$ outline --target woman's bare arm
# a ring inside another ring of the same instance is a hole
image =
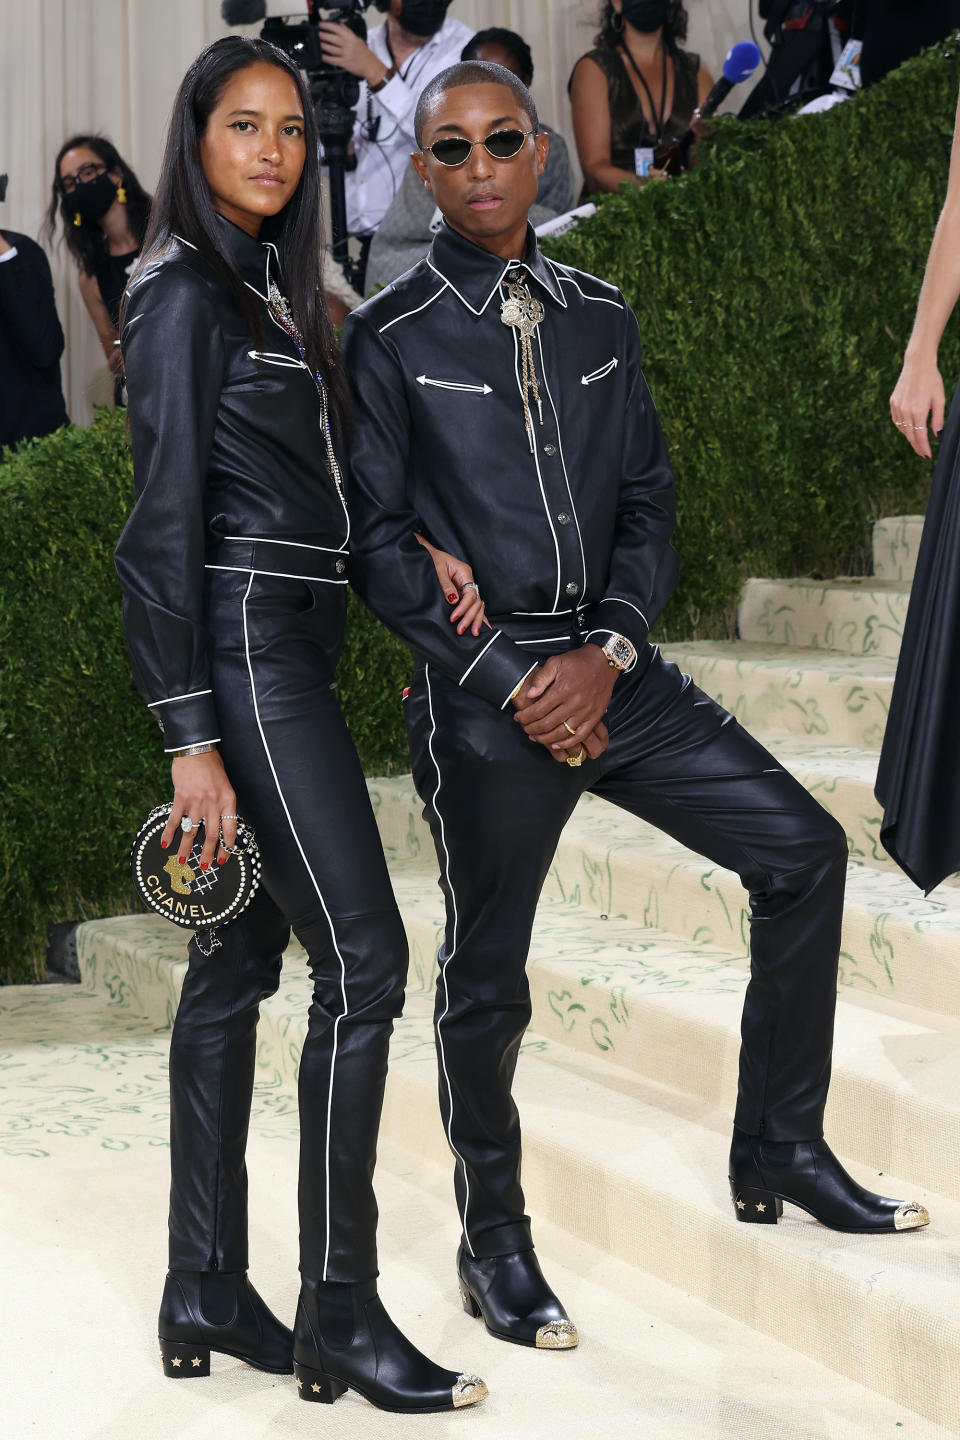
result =
[[[638,177],[631,172],[614,166],[611,162],[611,129],[607,80],[599,66],[589,56],[583,56],[573,72],[570,94],[575,138],[581,166],[589,191],[616,191],[626,179],[637,183]]]
[[[111,370],[116,373],[122,364],[119,346],[115,344],[118,334],[102,297],[98,281],[94,275],[90,275],[81,268],[78,273],[78,282],[81,295],[92,319]]]
[[[942,429],[946,404],[944,387],[937,361],[939,346],[944,330],[960,296],[960,108],[958,104],[947,195],[936,229],[929,255],[913,328],[905,354],[902,371],[890,401],[892,418],[918,454],[931,458],[928,422],[936,434]]]

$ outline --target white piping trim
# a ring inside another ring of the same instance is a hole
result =
[[[159,706],[200,696],[212,694],[212,689],[208,688],[197,692],[189,692],[183,696],[170,697],[166,699],[155,702],[148,702],[148,708],[155,708]]]
[[[582,563],[582,578],[581,593],[585,593],[587,589],[586,561],[579,519],[565,464],[559,418],[550,390],[539,327],[536,332],[541,365],[541,370],[556,425],[557,438],[564,478],[577,531]]]
[[[558,281],[573,284],[584,300],[593,301],[599,303],[606,303],[612,305],[616,308],[623,310],[624,306],[620,302],[612,300],[602,296],[595,296],[587,295],[581,288],[578,283],[573,277],[559,274],[555,267],[552,267],[557,275]]]
[[[483,304],[479,310],[472,306],[465,296],[461,294],[448,278],[439,271],[433,263],[429,254],[426,258],[428,266],[445,282],[457,297],[473,314],[478,316],[482,315],[500,286],[511,265],[517,262],[509,262],[504,268]]]
[[[476,665],[484,656],[495,641],[503,632],[498,630],[475,658],[464,672],[457,686],[462,686],[463,682],[467,677]]]
[[[223,571],[234,573],[247,573],[251,575],[263,575],[272,577],[308,581],[312,583],[329,583],[337,585],[344,585],[349,583],[346,577],[339,579],[330,579],[313,575],[290,574],[289,572],[276,572],[239,566],[227,566],[206,564],[204,569]]]
[[[558,539],[544,487],[536,442],[534,441],[532,451],[545,512],[554,542],[557,566],[557,578],[554,604],[552,613],[556,613],[559,602],[561,582],[561,559]],[[520,354],[518,331],[516,327],[511,327],[515,353],[515,376],[522,404],[524,392],[519,370]]]
[[[638,606],[622,597],[616,596],[604,596],[596,603],[603,604],[612,601],[625,604],[630,608],[634,609],[641,618],[649,632],[650,626],[648,620]]]
[[[192,745],[214,745],[220,743],[222,737],[213,737],[208,739],[200,741],[192,742]],[[175,746],[174,747],[166,748],[163,753],[168,754],[176,754],[179,750],[191,747]]]
[[[562,641],[566,641],[571,638],[569,634],[564,634],[566,635],[541,637],[536,639],[520,640],[513,642],[520,645],[538,645]]]
[[[511,700],[525,681],[539,666],[539,662],[535,662],[520,680],[519,684],[514,687],[503,703],[500,708],[501,711],[505,710]],[[533,642],[519,642],[522,643],[535,643]]]
[[[224,535],[221,540],[240,541],[246,543],[288,545],[294,547],[334,554],[348,554],[343,550],[284,539],[273,539],[266,537],[259,537]]]
[[[545,617],[558,618],[564,615],[577,616],[584,609],[588,608],[591,602],[582,602],[577,605],[575,609],[562,610],[558,611],[556,610],[544,612],[509,612],[515,616],[538,617]]]
[[[249,581],[242,603],[242,613],[245,653],[257,726],[275,785],[292,834],[329,926],[333,948],[341,966],[341,990],[343,1001],[343,1010],[334,1023],[327,1106],[326,1141],[325,1145],[326,1237],[322,1280],[326,1282],[330,1247],[330,1152],[332,1100],[340,1021],[348,1014],[345,962],[341,953],[332,919],[295,827],[280,784],[264,731],[260,715],[250,650],[246,608],[255,572],[251,572]]]
[[[461,1222],[465,1240],[472,1256],[474,1252],[467,1228],[467,1209],[469,1202],[469,1178],[465,1162],[454,1144],[452,1133],[453,1105],[453,1094],[448,1072],[441,1027],[450,1007],[449,991],[446,978],[446,970],[457,948],[459,920],[455,894],[451,877],[451,860],[445,837],[445,825],[437,803],[442,783],[440,768],[434,752],[433,743],[437,728],[433,708],[429,664],[424,670],[427,689],[428,705],[431,723],[431,731],[428,741],[428,751],[436,772],[437,784],[431,802],[440,827],[440,841],[444,854],[444,873],[453,911],[452,944],[440,969],[440,978],[444,984],[445,1008],[437,1020],[435,1030],[441,1065],[447,1087],[449,1107],[447,1129],[447,1139],[451,1150],[463,1168],[465,1191]]]
[[[444,283],[439,290],[419,306],[396,317],[388,322],[379,329],[378,334],[382,334],[393,325],[404,319],[421,312],[441,296],[448,287],[448,283],[444,279]]]

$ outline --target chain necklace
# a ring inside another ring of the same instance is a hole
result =
[[[522,364],[522,391],[525,425],[531,452],[535,451],[534,431],[530,403],[531,393],[536,403],[541,427],[543,423],[542,404],[533,358],[532,338],[545,314],[543,303],[532,295],[526,283],[526,273],[519,269],[514,279],[503,281],[504,297],[501,304],[501,323],[516,329],[519,333]]]
[[[270,277],[268,289],[268,307],[272,316],[294,342],[304,365],[312,376],[320,398],[322,415],[321,426],[325,444],[327,463],[345,514],[347,510],[340,468],[334,451],[329,414],[327,388],[319,372],[312,371],[307,363],[304,341],[293,317],[288,300],[283,296],[274,280]]]

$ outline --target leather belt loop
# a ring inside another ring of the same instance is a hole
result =
[[[349,558],[347,552],[328,550],[292,541],[237,537],[225,539],[208,551],[204,561],[208,567],[252,571],[263,574],[346,583]]]

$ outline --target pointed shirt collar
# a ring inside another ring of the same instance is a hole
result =
[[[278,252],[273,242],[263,242],[253,237],[218,213],[216,217],[220,237],[224,247],[237,267],[246,284],[266,301],[269,294],[269,282],[271,278],[279,282]]]
[[[526,253],[522,262],[512,260],[506,261],[470,241],[444,222],[435,237],[426,262],[446,283],[468,309],[478,315],[483,313],[509,271],[522,265],[556,303],[566,309],[566,302],[553,269],[540,251],[533,228],[528,224]]]

